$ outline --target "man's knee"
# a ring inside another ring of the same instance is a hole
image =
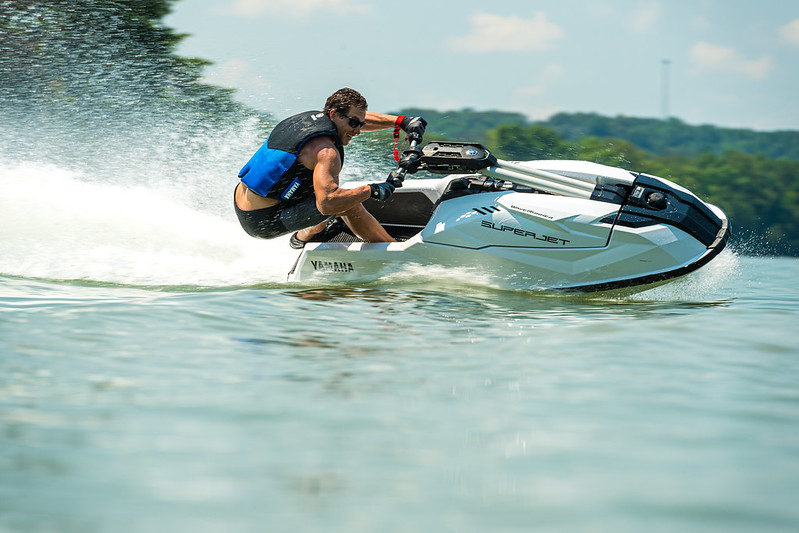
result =
[[[345,217],[360,217],[367,213],[368,213],[362,203],[357,205],[342,213],[338,216]]]

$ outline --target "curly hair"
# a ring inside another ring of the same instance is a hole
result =
[[[360,108],[366,110],[368,106],[366,99],[360,93],[353,89],[345,87],[337,91],[327,98],[323,112],[328,115],[330,110],[334,110],[341,114],[345,115],[349,113],[352,107]]]

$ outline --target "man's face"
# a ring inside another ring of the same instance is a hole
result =
[[[359,135],[364,124],[365,120],[366,110],[362,108],[351,107],[346,114],[342,114],[337,111],[331,111],[330,116],[337,128],[338,134],[342,144],[346,146],[350,142],[354,136]]]

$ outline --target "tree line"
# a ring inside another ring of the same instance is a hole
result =
[[[769,158],[799,161],[799,131],[783,131],[763,132],[745,129],[722,128],[710,125],[692,126],[672,117],[667,120],[621,116],[607,117],[592,113],[559,113],[544,121],[531,122],[521,113],[494,111],[477,111],[470,109],[443,112],[436,110],[417,108],[405,108],[400,113],[424,116],[432,126],[428,130],[447,139],[487,143],[487,131],[506,125],[531,126],[542,126],[554,132],[564,140],[574,142],[586,137],[619,139],[628,141],[640,149],[654,155],[696,156],[707,153],[722,155],[729,151],[751,154],[762,154]]]

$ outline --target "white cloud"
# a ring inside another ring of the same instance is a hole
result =
[[[470,17],[473,26],[471,32],[463,36],[451,38],[449,43],[452,50],[467,52],[493,52],[497,51],[510,52],[540,51],[552,48],[553,44],[564,36],[564,32],[560,27],[550,21],[546,13],[540,12],[527,19],[515,15],[505,16],[483,13],[479,13]]]
[[[699,42],[692,47],[690,54],[693,62],[701,69],[731,72],[742,74],[754,79],[763,79],[771,70],[774,64],[771,56],[765,55],[758,59],[745,59],[736,49],[705,42]]]
[[[634,31],[641,33],[650,31],[655,28],[660,18],[661,10],[661,4],[655,1],[642,4],[632,13],[632,23]]]
[[[266,13],[277,13],[300,17],[305,17],[311,14],[321,11],[340,13],[367,12],[371,8],[367,5],[361,4],[356,0],[233,0],[229,10],[234,14],[242,16],[254,16]]]
[[[799,45],[799,19],[795,19],[779,28],[779,33],[780,37],[783,42],[788,44],[795,45]]]

